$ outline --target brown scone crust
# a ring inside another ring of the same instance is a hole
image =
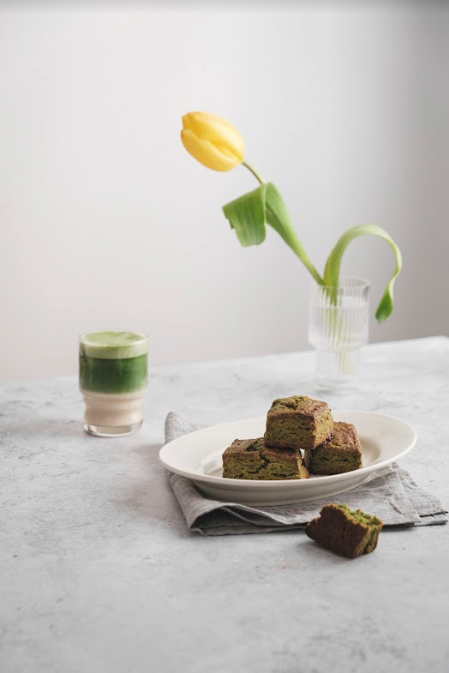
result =
[[[342,422],[335,422],[333,426],[333,433],[331,437],[322,444],[311,450],[304,451],[304,461],[306,465],[313,474],[328,475],[337,474],[354,470],[362,467],[362,447],[355,426],[351,424]]]
[[[278,417],[287,417],[293,414],[296,416],[301,416],[307,418],[313,418],[329,405],[325,402],[316,400],[306,396],[292,396],[287,398],[282,398],[274,400],[268,414],[269,416],[274,414]]]
[[[263,438],[241,440],[237,439],[223,452],[223,478],[270,480],[309,478],[309,472],[303,463],[301,454],[298,450],[284,449],[274,449],[265,445]]]
[[[257,439],[248,439],[242,440],[236,439],[224,452],[223,456],[236,455],[244,453],[246,456],[250,455],[254,457],[260,455],[260,451],[263,450],[267,457],[277,458],[285,461],[295,463],[298,455],[297,450],[285,449],[272,449],[272,447],[264,446],[264,441],[262,437]]]
[[[308,536],[322,546],[336,553],[349,558],[354,558],[372,552],[376,548],[379,534],[382,527],[382,521],[376,517],[364,514],[361,510],[352,511],[345,505],[329,504],[322,508],[319,517],[311,521],[306,527],[305,531]]]
[[[274,400],[267,416],[265,439],[266,445],[278,448],[290,448],[301,449],[314,448],[325,441],[332,433],[333,421],[331,413],[326,402],[313,399],[307,396],[293,396],[288,398],[282,398]]]
[[[356,448],[361,449],[361,445],[355,426],[352,424],[344,422],[335,422],[332,437],[328,440],[327,444],[335,448],[347,449]]]
[[[244,440],[235,439],[232,443],[224,452],[223,456],[231,455],[236,454],[241,454],[242,452],[249,453],[258,454],[258,450],[263,443],[263,438],[258,438],[256,439],[242,439]]]

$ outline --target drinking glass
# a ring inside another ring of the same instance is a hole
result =
[[[147,385],[147,337],[139,333],[120,331],[105,331],[82,334],[79,339],[79,386],[85,402],[84,428],[89,434],[105,437],[129,435],[139,429],[143,420],[143,400]]]

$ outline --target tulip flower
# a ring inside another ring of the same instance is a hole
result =
[[[251,165],[245,161],[245,143],[243,138],[234,126],[226,120],[216,115],[198,112],[184,114],[181,138],[185,148],[192,156],[205,166],[217,171],[228,171],[241,164],[251,172],[260,184],[258,188],[234,200],[223,207],[223,211],[242,246],[258,245],[265,240],[267,224],[274,228],[308,270],[318,284],[331,289],[330,294],[331,300],[335,301],[338,286],[342,256],[348,244],[355,238],[361,235],[373,235],[381,238],[389,244],[395,254],[396,266],[377,308],[376,317],[379,322],[386,320],[393,310],[393,295],[394,283],[402,268],[402,258],[399,248],[387,232],[376,225],[361,225],[350,228],[340,237],[327,259],[322,277],[308,257],[293,228],[284,200],[274,184],[265,182]]]
[[[182,116],[183,128],[181,132],[181,139],[187,151],[196,159],[205,166],[216,171],[229,171],[241,163],[245,155],[245,143],[243,137],[231,123],[217,115],[201,112],[192,112]]]

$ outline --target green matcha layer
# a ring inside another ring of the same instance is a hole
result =
[[[308,471],[303,464],[301,454],[298,450],[280,449],[273,449],[264,445],[263,437],[258,439],[236,440],[223,452],[223,477],[228,478],[262,480],[298,479],[310,477]]]
[[[366,514],[358,509],[354,511],[350,510],[347,505],[329,504],[322,508],[319,518],[313,520],[305,527],[306,535],[324,547],[349,558],[353,558],[374,551],[377,545],[379,534],[382,528],[382,522],[379,518]]]
[[[80,339],[79,362],[79,375],[80,389],[99,393],[116,394],[130,393],[141,390],[147,386],[147,340],[145,336],[140,334],[127,332],[100,332],[83,335]]]
[[[267,415],[265,438],[265,444],[273,447],[297,449],[301,448],[305,449],[314,448],[324,442],[332,434],[333,422],[332,415],[327,403],[304,396],[293,396],[288,398],[277,399],[273,403]]]
[[[333,436],[315,449],[309,449],[304,452],[304,462],[312,474],[327,475],[337,474],[356,470],[362,466],[362,459],[361,444],[355,427],[351,424],[340,422],[335,422],[333,428]]]

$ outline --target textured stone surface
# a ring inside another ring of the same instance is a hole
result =
[[[82,404],[75,379],[69,378],[4,385],[0,389],[0,668],[3,673],[143,673],[149,671],[165,673],[271,673],[381,671],[438,673],[447,670],[449,525],[382,532],[376,553],[351,561],[336,557],[309,540],[303,532],[210,538],[188,533],[157,457],[166,413],[172,409],[205,424],[264,414],[273,399],[297,393],[313,395],[311,352],[223,362],[150,369],[150,385],[146,402],[146,422],[138,435],[121,439],[89,438],[81,428]],[[325,397],[332,408],[361,409],[395,415],[413,424],[419,435],[417,447],[399,463],[448,507],[449,339],[434,338],[369,346],[365,351],[366,377],[364,390],[356,396],[339,399]]]

